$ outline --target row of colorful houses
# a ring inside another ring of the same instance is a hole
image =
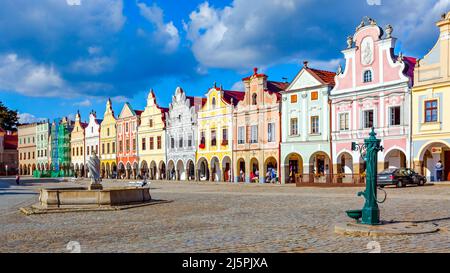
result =
[[[362,143],[373,127],[384,148],[379,154],[378,170],[393,167],[409,167],[433,180],[435,176],[434,166],[440,159],[445,167],[444,174],[450,181],[450,106],[450,77],[450,13],[446,13],[437,23],[440,33],[438,40],[429,53],[420,59],[394,53],[397,39],[392,36],[393,27],[389,25],[382,29],[372,18],[363,19],[353,35],[347,38],[347,46],[342,52],[345,59],[345,67],[332,72],[310,67],[307,61],[290,83],[271,81],[255,68],[251,75],[243,79],[244,91],[225,90],[215,84],[201,97],[188,96],[181,87],[176,89],[168,108],[160,107],[153,91],[149,92],[145,109],[141,111],[126,103],[116,118],[111,101],[107,101],[103,120],[98,119],[95,112],[90,112],[88,124],[82,122],[78,112],[74,121],[65,119],[21,126],[19,130],[19,168],[22,174],[30,174],[35,170],[56,170],[65,175],[87,176],[86,162],[91,155],[98,154],[101,160],[102,177],[132,178],[144,175],[154,179],[250,182],[272,182],[276,180],[282,183],[306,182],[355,183],[364,181],[365,163],[359,152],[352,151],[350,142]]]

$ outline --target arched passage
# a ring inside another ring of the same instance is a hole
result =
[[[166,179],[166,165],[164,161],[160,161],[159,166],[159,179]]]
[[[386,153],[384,163],[384,169],[393,168],[405,168],[407,165],[407,159],[405,153],[399,149],[393,149]]]
[[[151,161],[150,166],[150,179],[155,180],[153,179],[157,179],[157,166],[155,161]]]
[[[186,180],[186,171],[184,167],[184,164],[182,160],[178,160],[176,167],[177,179],[178,180]]]
[[[300,182],[303,174],[303,159],[301,155],[296,153],[292,153],[288,155],[287,155],[284,162],[284,169],[285,173],[284,177],[285,183],[293,183]]]
[[[276,183],[278,178],[277,169],[277,160],[273,157],[269,157],[265,160],[264,165],[264,181],[267,183]]]
[[[226,156],[222,159],[223,181],[227,182],[231,182],[232,180],[232,179],[231,160],[229,156]]]
[[[141,163],[141,166],[140,171],[141,175],[144,179],[144,177],[149,177],[149,168],[147,163],[144,159]]]
[[[174,180],[176,179],[176,175],[175,162],[174,164],[173,160],[169,160],[168,163],[167,167],[168,173],[168,180]]]
[[[447,143],[439,142],[433,142],[423,146],[420,153],[420,157],[419,168],[415,167],[416,171],[426,176],[429,181],[446,181],[450,180],[450,147]],[[437,168],[439,161],[443,165],[443,169],[440,173]],[[415,165],[419,165],[416,162]]]
[[[221,171],[220,162],[218,158],[217,157],[213,157],[211,160],[211,181],[215,181],[216,182],[221,180],[221,176],[222,172]]]
[[[128,162],[126,165],[126,179],[130,179],[132,174],[132,168],[130,163]]]
[[[257,159],[258,158],[252,158],[250,161],[250,182],[259,183],[259,163]]]
[[[186,169],[187,173],[187,176],[188,180],[195,180],[195,165],[193,161],[192,160],[188,160]]]
[[[330,168],[330,159],[328,155],[324,152],[320,151],[311,155],[309,163],[309,182],[320,183],[331,183]]]
[[[338,183],[348,183],[353,182],[353,158],[351,154],[347,152],[343,152],[338,155],[337,160],[337,173],[336,178]]]
[[[243,158],[239,158],[237,161],[236,172],[236,177],[237,177],[236,181],[239,182],[245,182],[246,178],[246,170],[245,161]]]
[[[199,159],[197,165],[197,179],[200,181],[208,181],[209,179],[209,172],[208,163],[206,159],[202,157],[202,158]]]

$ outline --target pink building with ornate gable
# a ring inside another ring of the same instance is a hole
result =
[[[332,149],[334,173],[345,182],[354,182],[365,169],[360,153],[351,151],[351,142],[363,143],[364,139],[368,137],[370,129],[374,127],[378,138],[381,138],[384,151],[378,154],[378,169],[380,170],[390,167],[405,167],[410,165],[410,152],[411,148],[410,133],[410,89],[412,85],[415,59],[394,54],[396,39],[392,37],[393,28],[389,24],[384,31],[373,19],[367,18],[357,27],[354,35],[347,38],[347,48],[342,51],[346,61],[344,71],[339,67],[335,80],[336,86],[330,91],[332,118]]]

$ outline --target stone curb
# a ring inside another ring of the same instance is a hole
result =
[[[390,236],[413,235],[426,234],[438,232],[440,230],[436,224],[419,223],[409,222],[386,222],[380,225],[374,226],[360,224],[352,222],[352,223],[346,222],[348,223],[340,223],[336,224],[334,229],[335,233],[342,235],[359,236],[371,236],[375,237],[382,236]]]

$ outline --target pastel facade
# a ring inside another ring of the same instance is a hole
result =
[[[139,164],[139,160],[137,143],[138,133],[137,129],[140,122],[140,116],[143,111],[134,110],[129,103],[125,103],[117,120],[117,162],[119,178],[136,178],[138,173]]]
[[[116,151],[116,118],[113,111],[112,107],[112,103],[110,99],[107,100],[103,121],[101,122],[100,135],[100,151],[101,169],[101,173],[103,178],[109,178],[113,177],[117,174]]]
[[[13,132],[5,130],[0,127],[0,175],[7,175],[16,174],[18,171],[19,162],[18,159],[18,136],[17,132]]]
[[[404,167],[409,166],[410,156],[410,88],[412,84],[412,73],[416,59],[393,55],[397,38],[392,37],[392,27],[388,26],[383,37],[383,31],[371,18],[368,22],[362,22],[354,35],[347,40],[348,48],[342,51],[346,60],[344,72],[339,71],[335,79],[336,86],[330,92],[332,104],[332,148],[334,173],[345,182],[354,182],[365,170],[365,166],[359,151],[351,151],[351,142],[363,143],[364,139],[368,137],[370,131],[373,126],[385,151],[378,153],[378,169],[380,170],[390,167]]]
[[[100,156],[100,125],[102,121],[101,119],[97,119],[97,117],[96,112],[92,111],[91,112],[89,116],[89,121],[85,129],[85,162],[89,162],[87,161],[91,158],[90,157],[95,155]],[[88,174],[88,169],[86,169],[87,176]],[[103,174],[104,170],[100,173]]]
[[[256,182],[264,183],[267,171],[273,168],[280,171],[280,158],[279,147],[281,140],[281,133],[280,106],[281,92],[287,87],[287,83],[267,81],[267,75],[258,73],[256,67],[252,76],[243,79],[245,90],[245,94],[243,100],[239,101],[233,113],[233,164],[235,181],[242,181],[244,176],[246,182],[251,182],[251,177],[257,176]],[[259,175],[256,174],[258,170]]]
[[[414,165],[414,169],[418,172],[426,175],[429,180],[436,181],[435,165],[440,159],[444,165],[443,180],[450,180],[450,68],[450,12],[443,16],[437,24],[440,33],[438,40],[429,53],[417,62],[414,75],[414,86],[412,90],[412,105],[413,109],[412,122],[413,155]]]
[[[36,122],[31,124],[25,124],[18,127],[18,142],[19,164],[19,173],[22,175],[32,175],[37,168],[36,163]]]
[[[66,117],[63,117],[58,127],[57,144],[58,156],[57,158],[59,170],[59,176],[66,177],[73,175],[73,167],[71,164],[71,146],[70,137],[74,126],[74,122],[70,120]]]
[[[239,101],[243,99],[244,93],[236,91],[228,91],[215,86],[209,89],[206,95],[206,101],[198,112],[198,136],[197,145],[198,147],[196,156],[197,160],[196,169],[196,180],[205,181],[232,181],[233,176],[232,169],[232,162],[233,153],[232,149],[233,137],[233,111],[234,107]]]
[[[50,156],[49,160],[50,168],[51,171],[59,171],[59,162],[58,157],[59,159],[58,152],[58,137],[59,127],[61,120],[60,118],[56,118],[58,119],[54,119],[51,125],[50,131],[49,148],[49,152]]]
[[[153,179],[164,179],[167,177],[166,170],[166,144],[165,121],[165,114],[168,109],[160,107],[157,103],[153,90],[149,92],[147,99],[147,105],[141,115],[140,124],[138,127],[138,140],[140,167],[141,173],[140,171],[141,176],[147,176]]]
[[[281,155],[281,171],[282,183],[311,182],[331,182],[331,165],[330,118],[329,95],[330,90],[334,87],[334,77],[337,73],[309,68],[306,61],[304,66],[282,94],[281,107],[282,118],[281,123],[282,132]]]
[[[46,122],[42,122],[37,124],[36,127],[36,159],[37,169],[40,170],[49,170],[49,156],[48,152],[49,148],[50,124],[47,120]]]
[[[86,173],[85,146],[85,129],[87,124],[81,121],[81,116],[78,111],[75,118],[74,126],[73,131],[72,129],[70,143],[72,155],[71,156],[71,164],[77,177],[85,177]]]
[[[166,114],[166,119],[167,158],[168,166],[175,166],[175,179],[180,180],[195,180],[195,169],[197,145],[198,134],[197,117],[197,113],[207,99],[196,97],[191,97],[186,95],[182,88],[178,87],[172,97],[172,101],[169,106],[169,110]]]

